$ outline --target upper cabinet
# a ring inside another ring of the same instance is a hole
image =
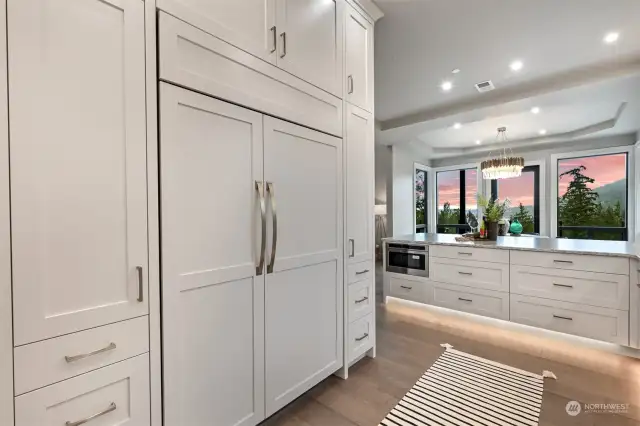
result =
[[[14,317],[14,344],[20,345],[147,314],[147,235],[144,2],[136,0],[8,0],[8,43],[10,112],[10,156]]]
[[[277,29],[275,23],[275,16],[276,0],[157,0],[158,7],[251,54],[268,62],[276,64],[276,55]]]
[[[347,5],[345,16],[346,20],[345,29],[346,50],[345,59],[345,81],[346,87],[345,92],[346,100],[350,103],[372,113],[373,107],[373,65],[373,25],[366,19],[352,6]]]

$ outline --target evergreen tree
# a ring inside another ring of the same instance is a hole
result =
[[[442,225],[449,224],[459,224],[459,216],[460,212],[459,208],[453,210],[449,202],[444,202],[443,209],[439,211],[437,223]],[[452,228],[445,228],[445,233],[456,233],[456,230]]]
[[[568,226],[574,225],[579,226],[592,225],[597,215],[599,209],[598,194],[586,185],[589,183],[594,183],[595,180],[581,173],[586,170],[585,166],[581,165],[577,167],[560,174],[559,178],[566,176],[570,176],[574,179],[569,183],[566,193],[559,198],[559,218],[563,225]],[[586,238],[586,233],[582,231],[574,231],[570,237],[579,238]]]
[[[517,212],[512,216],[519,221],[523,228],[523,233],[534,233],[534,219],[531,213],[524,207],[522,203],[519,203],[519,207]]]
[[[416,225],[425,224],[425,196],[424,173],[416,173],[415,189],[416,205]]]

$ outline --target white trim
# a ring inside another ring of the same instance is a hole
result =
[[[584,157],[625,153],[627,154],[627,202],[626,211],[628,241],[633,242],[635,238],[635,205],[636,195],[634,191],[637,171],[635,165],[634,146],[620,146],[600,149],[580,151],[576,151],[568,153],[552,154],[550,158],[550,223],[549,221],[550,235],[553,238],[557,238],[557,202],[553,202],[558,199],[558,170],[557,166],[558,160]]]
[[[432,168],[433,173],[434,189],[433,216],[434,222],[433,233],[437,232],[437,216],[438,208],[437,185],[437,173],[442,172],[453,171],[465,169],[476,169],[477,175],[477,188],[478,192],[482,192],[484,194],[486,190],[483,180],[479,162],[475,163],[469,163],[458,165],[447,166]],[[480,223],[483,211],[479,205],[477,206],[478,212],[478,223]],[[476,202],[478,201],[476,195]],[[465,196],[462,193],[461,196]]]
[[[417,206],[415,184],[417,176],[417,169],[424,171],[426,175],[425,195],[425,199],[426,207],[425,212],[427,223],[427,227],[426,232],[430,232],[431,224],[431,217],[430,198],[431,192],[430,188],[431,182],[431,172],[432,168],[417,162],[413,162],[413,178],[412,185],[413,189],[412,191],[413,207],[412,211],[413,223],[413,232],[414,234],[417,226],[417,220],[416,216]]]

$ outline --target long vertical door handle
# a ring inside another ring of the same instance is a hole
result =
[[[143,302],[144,298],[143,277],[143,268],[142,266],[138,266],[136,267],[138,282],[138,296],[137,301],[139,302]]]
[[[271,205],[272,221],[273,234],[272,235],[272,241],[271,254],[269,263],[267,267],[267,273],[273,273],[273,269],[275,261],[276,256],[277,242],[277,215],[275,194],[274,190],[274,186],[272,182],[267,182],[267,192],[269,196]]]
[[[280,55],[280,58],[284,58],[286,56],[287,52],[287,43],[286,32],[284,32],[280,34],[280,36],[282,40],[282,51]]]
[[[265,257],[266,243],[266,204],[264,196],[263,183],[259,181],[255,181],[255,187],[259,197],[260,206],[261,214],[261,241],[260,256],[258,264],[256,267],[256,275],[261,275],[263,271]]]
[[[348,77],[348,94],[352,94],[354,90],[354,82],[353,77],[354,76],[350,75]]]
[[[271,53],[275,52],[277,47],[277,33],[276,26],[272,26],[270,29],[272,37],[272,42],[273,44],[271,49],[270,52]]]
[[[351,258],[355,257],[355,240],[353,239],[349,239],[350,249],[349,258]]]

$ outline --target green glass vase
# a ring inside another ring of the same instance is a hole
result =
[[[519,219],[514,219],[510,227],[510,233],[514,235],[519,235],[522,233],[523,229],[523,227],[518,220]]]

